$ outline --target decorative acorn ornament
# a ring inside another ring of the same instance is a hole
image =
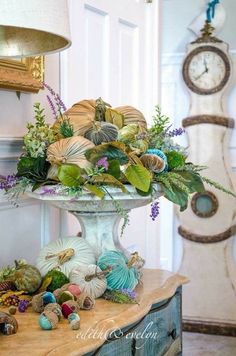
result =
[[[92,128],[87,131],[84,136],[86,138],[91,141],[96,145],[98,145],[102,143],[114,141],[117,139],[118,134],[118,130],[116,126],[110,123],[105,122],[101,122],[95,121]]]
[[[117,251],[108,250],[108,251],[103,252],[99,258],[97,263],[99,267],[103,270],[108,268],[109,266],[112,267],[111,271],[106,275],[107,283],[107,289],[113,290],[120,289],[126,289],[133,290],[139,282],[140,276],[139,271],[144,262],[140,265],[141,260],[137,253],[131,256],[129,261],[126,256],[122,253]],[[134,265],[137,264],[137,267]]]
[[[57,316],[54,312],[50,311],[44,311],[39,317],[38,323],[39,321],[39,326],[44,330],[49,330],[56,329],[59,321]]]
[[[56,299],[52,292],[43,292],[33,296],[31,304],[32,304],[32,308],[35,312],[40,313],[43,311],[46,305],[52,303],[56,303]]]
[[[71,329],[74,330],[78,330],[80,327],[80,316],[76,313],[71,313],[68,317],[68,321],[70,324]]]
[[[81,292],[81,294],[77,300],[78,305],[80,309],[86,310],[90,310],[90,309],[94,308],[95,304],[95,299],[83,292],[82,294]]]
[[[50,303],[46,305],[44,309],[44,312],[49,311],[55,313],[57,316],[59,321],[61,320],[62,316],[61,306],[57,303]]]
[[[111,270],[109,268],[107,271],[103,271],[96,265],[91,265],[93,264],[89,265],[82,265],[73,270],[70,274],[70,281],[76,283],[81,289],[81,291],[87,294],[93,298],[99,298],[105,291],[107,287],[107,283],[105,275]]]
[[[0,333],[2,333],[5,335],[11,335],[16,333],[18,329],[18,325],[17,321],[14,316],[4,312],[0,312]]]
[[[50,145],[47,150],[47,160],[53,165],[60,165],[66,163],[70,164],[74,164],[82,168],[86,169],[91,167],[91,163],[86,160],[85,153],[86,151],[94,147],[94,145],[92,142],[81,136],[72,137],[61,139]]]
[[[37,268],[33,266],[28,264],[19,266],[17,262],[18,261],[15,261],[16,265],[16,269],[13,272],[9,277],[14,283],[18,291],[24,291],[29,293],[33,293],[40,287],[42,280],[41,274]]]
[[[79,309],[79,306],[77,302],[75,301],[70,300],[65,302],[61,305],[61,307],[63,316],[66,318],[68,318],[68,316],[72,313],[77,313]]]

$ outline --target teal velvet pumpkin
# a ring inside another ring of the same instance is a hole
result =
[[[139,274],[136,268],[128,265],[129,262],[125,255],[120,252],[116,251],[109,251],[104,252],[99,258],[97,263],[99,267],[103,270],[107,269],[109,266],[113,269],[106,275],[107,281],[107,289],[111,290],[122,289],[128,289],[133,290],[139,282]]]

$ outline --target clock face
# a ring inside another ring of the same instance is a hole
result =
[[[211,46],[202,46],[197,48],[190,53],[185,60],[183,67],[183,77],[188,87],[194,92],[201,95],[206,95],[215,93],[219,91],[224,87],[228,80],[230,75],[230,63],[226,54],[219,49],[215,47]]]

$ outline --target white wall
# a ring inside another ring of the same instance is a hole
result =
[[[19,208],[16,208],[6,200],[1,191],[0,196],[0,267],[7,264],[11,264],[16,258],[26,258],[30,262],[34,262],[42,245],[46,243],[51,239],[57,238],[59,233],[58,226],[58,211],[39,203],[32,199],[25,199],[20,202]],[[15,91],[8,91],[0,90],[0,174],[8,174],[15,171],[17,159],[21,153],[22,143],[21,137],[26,133],[26,123],[33,120],[33,104],[39,100],[45,108],[47,117],[51,116],[46,100],[45,92],[40,90],[39,94],[21,94],[20,101],[17,97]],[[45,64],[45,81],[57,91],[59,90],[59,55],[55,54],[46,57]]]
[[[161,53],[162,61],[161,69],[162,77],[161,85],[162,97],[161,104],[163,112],[172,118],[174,126],[179,127],[184,117],[188,116],[189,100],[188,93],[182,79],[181,73],[183,58],[184,58],[186,45],[195,38],[192,32],[187,28],[196,16],[199,15],[204,8],[207,1],[203,0],[196,0],[192,1],[186,0],[163,0],[162,33],[162,49]],[[161,244],[161,255],[162,265],[170,269],[177,269],[181,256],[181,239],[177,233],[178,221],[174,218],[173,209],[173,205],[167,202],[163,202],[164,207],[164,211],[162,223]],[[225,0],[221,1],[227,12],[227,18],[223,30],[217,35],[229,44],[231,54],[233,58],[235,71],[236,71],[236,45],[235,26],[236,0]],[[234,85],[228,97],[228,111],[230,117],[236,118],[236,86]],[[236,129],[233,129],[232,136],[229,147],[231,158],[231,164],[232,168],[236,173]],[[186,138],[181,138],[179,142],[186,145]]]

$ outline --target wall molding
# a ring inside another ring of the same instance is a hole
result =
[[[0,135],[0,161],[16,162],[22,153],[23,142],[23,138],[21,137],[1,137]]]

